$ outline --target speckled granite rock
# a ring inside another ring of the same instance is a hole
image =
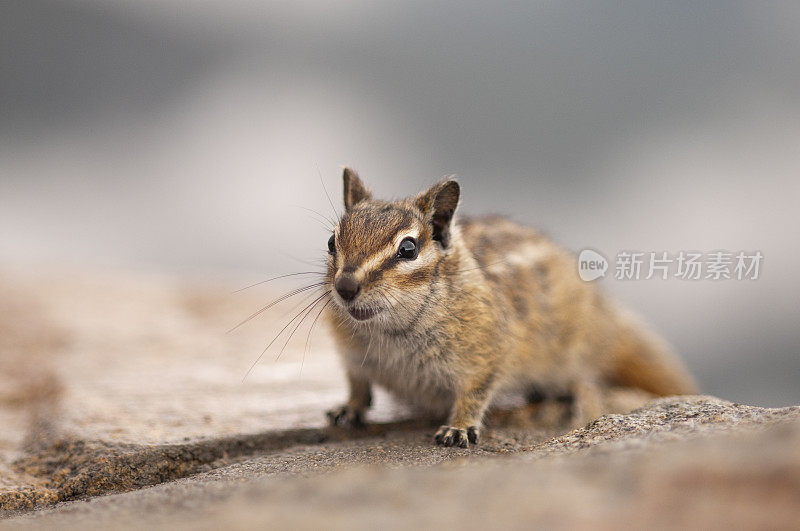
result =
[[[628,415],[609,415],[567,435],[536,442],[531,434],[500,428],[478,452],[432,447],[428,436],[413,426],[399,425],[367,434],[360,440],[306,441],[156,487],[80,502],[71,502],[6,521],[10,526],[69,527],[247,528],[264,523],[277,528],[396,528],[449,526],[464,529],[548,527],[608,529],[629,528],[796,528],[800,513],[800,407],[765,409],[738,405],[707,397],[677,397],[656,401]]]
[[[569,453],[584,449],[598,447],[607,452],[647,446],[661,441],[684,441],[696,437],[721,432],[764,428],[772,425],[797,420],[800,416],[800,406],[781,408],[763,408],[737,404],[707,396],[689,396],[685,397],[670,397],[652,401],[644,407],[623,415],[615,414],[605,415],[582,428],[530,448],[537,454]]]

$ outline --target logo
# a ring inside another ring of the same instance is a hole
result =
[[[589,282],[605,276],[606,271],[608,270],[609,264],[607,259],[596,251],[589,249],[585,249],[580,252],[578,259],[578,271],[580,278],[584,281]]]

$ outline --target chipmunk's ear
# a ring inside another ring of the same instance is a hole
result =
[[[343,191],[344,205],[347,212],[357,204],[362,201],[372,199],[372,194],[365,186],[355,171],[345,166],[343,173]]]
[[[434,241],[440,242],[443,248],[448,248],[450,244],[450,236],[452,220],[459,201],[460,193],[460,186],[454,179],[448,178],[438,183],[419,195],[415,200],[415,204],[432,224]]]

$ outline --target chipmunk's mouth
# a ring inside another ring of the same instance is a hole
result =
[[[353,318],[360,321],[364,321],[369,319],[381,312],[384,308],[358,307],[351,307],[347,310]]]

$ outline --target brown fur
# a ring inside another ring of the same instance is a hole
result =
[[[437,444],[466,446],[477,441],[483,414],[497,393],[509,391],[549,396],[572,395],[576,426],[601,415],[599,393],[604,384],[637,387],[659,395],[691,393],[695,388],[691,377],[663,343],[630,316],[609,304],[592,284],[579,280],[574,256],[555,245],[537,231],[497,216],[471,220],[454,218],[460,190],[455,180],[444,180],[415,198],[390,202],[375,200],[355,173],[348,169],[344,170],[345,212],[335,230],[335,252],[329,255],[326,282],[334,301],[326,309],[348,375],[351,391],[347,404],[329,413],[332,422],[360,423],[371,402],[371,385],[380,385],[402,400],[448,421],[436,434]],[[397,246],[406,236],[415,236],[420,256],[412,260],[397,258]],[[359,287],[358,295],[348,302],[337,293],[337,286],[346,285]],[[349,310],[375,315],[365,321],[354,318]]]

